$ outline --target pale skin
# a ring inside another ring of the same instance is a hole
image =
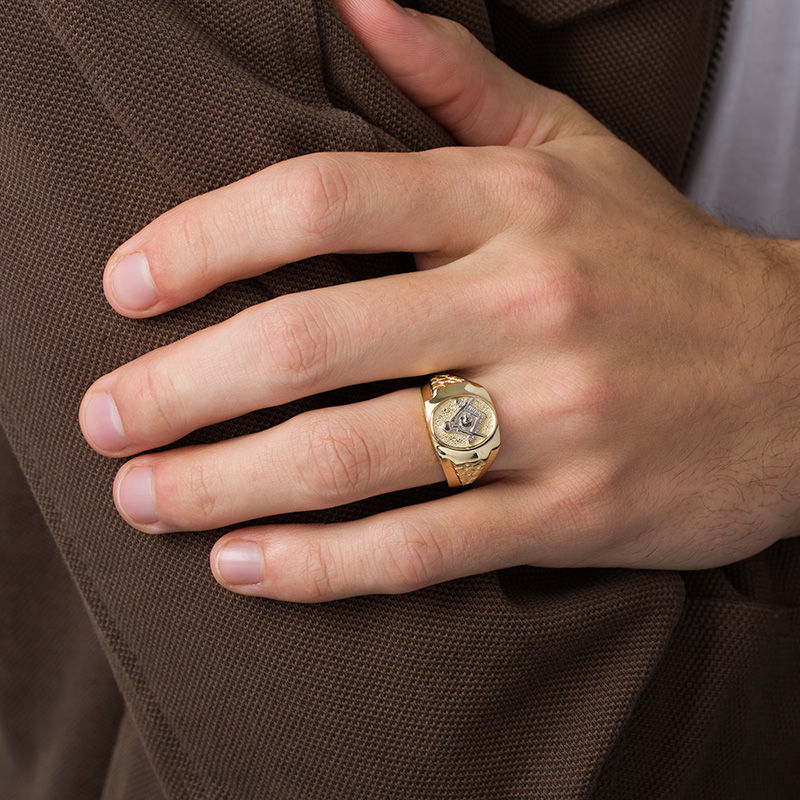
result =
[[[281,296],[136,359],[95,380],[80,404],[79,421],[88,443],[103,456],[130,457],[117,472],[112,492],[118,511],[131,526],[151,534],[243,524],[214,543],[209,562],[215,578],[230,591],[296,602],[319,602],[363,594],[407,592],[447,580],[514,565],[702,569],[741,560],[800,530],[800,243],[754,237],[726,226],[695,207],[647,162],[572,100],[524,78],[488,52],[464,27],[442,17],[403,13],[385,0],[333,0],[344,19],[391,81],[454,135],[460,146],[408,153],[334,152],[294,157],[169,209],[117,248],[106,266],[103,289],[112,308],[126,317],[147,319],[189,302],[224,284],[320,253],[412,252],[419,271]],[[325,508],[445,479],[426,430],[419,390],[407,389],[361,403],[306,412],[264,431],[221,442],[149,452],[206,425],[345,385],[448,371],[476,381],[491,391],[504,441],[490,472],[473,488],[347,523],[246,525],[248,520],[286,512]]]

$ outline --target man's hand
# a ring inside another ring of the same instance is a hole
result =
[[[457,577],[519,564],[687,569],[716,566],[749,556],[799,528],[800,475],[797,245],[754,238],[728,228],[697,209],[642,158],[572,100],[523,78],[483,48],[465,28],[443,17],[404,14],[385,0],[334,0],[342,16],[388,76],[464,145],[412,153],[316,153],[293,158],[179,205],[155,219],[116,250],[105,269],[104,286],[109,303],[124,316],[145,318],[176,308],[221,285],[324,252],[413,251],[419,271],[284,295],[132,361],[95,381],[80,404],[80,425],[91,446],[107,456],[130,456],[175,441],[195,428],[349,384],[450,371],[486,386],[495,402],[504,442],[488,476],[467,491],[344,524],[245,526],[220,538],[210,556],[215,577],[226,587],[241,593],[309,603],[360,594],[404,592]],[[227,441],[142,454],[124,464],[114,482],[115,505],[132,526],[147,532],[208,529],[279,513],[328,507],[444,479],[424,423],[420,393],[412,388],[357,404],[306,412],[268,430]]]

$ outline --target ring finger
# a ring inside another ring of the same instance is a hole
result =
[[[303,413],[267,430],[217,443],[189,446],[133,458],[120,469],[114,482],[114,500],[121,515],[133,526],[149,534],[183,530],[204,530],[275,514],[331,507],[384,493],[442,481],[443,474],[430,441],[424,419],[421,396],[417,389],[404,389],[368,401]],[[491,472],[514,465],[500,452]]]

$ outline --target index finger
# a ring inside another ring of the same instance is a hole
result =
[[[488,201],[485,195],[490,191],[488,164],[497,160],[480,151],[503,148],[450,148],[416,152],[360,152],[312,153],[282,161],[235,182],[187,200],[156,218],[123,244],[111,255],[104,274],[104,289],[111,306],[123,315],[148,318],[196,299],[225,283],[258,275],[282,265],[324,253],[341,252],[429,252],[457,258],[476,249],[498,231],[503,214],[501,204]]]

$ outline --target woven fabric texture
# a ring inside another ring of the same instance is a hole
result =
[[[789,798],[797,795],[800,736],[800,546],[790,539],[732,567],[696,572],[516,567],[464,578],[402,595],[375,595],[308,605],[234,596],[213,583],[207,557],[219,530],[146,537],[128,528],[115,512],[109,487],[120,463],[94,454],[80,436],[76,408],[92,380],[139,355],[279,294],[414,269],[408,254],[318,256],[221,288],[195,303],[150,320],[125,320],[108,308],[100,283],[105,260],[119,243],[180,201],[299,154],[324,150],[418,150],[455,144],[447,133],[402,95],[377,68],[327,0],[5,0],[0,25],[0,423],[10,442],[0,489],[0,636],[0,776],[11,797],[55,800],[86,797],[239,800],[634,798]],[[678,184],[722,13],[720,0],[426,0],[412,6],[458,20],[518,71],[574,96]],[[408,380],[349,387],[196,431],[180,443],[213,441],[262,429],[309,408],[354,401],[420,382]],[[441,484],[334,508],[273,519],[338,521],[440,496],[448,490]]]

